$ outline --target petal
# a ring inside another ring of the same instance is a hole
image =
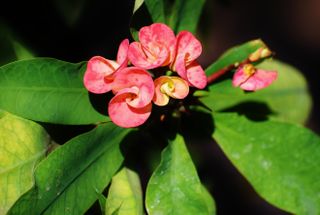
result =
[[[234,87],[238,87],[239,86],[247,80],[251,76],[247,74],[244,71],[244,67],[241,67],[237,69],[233,76],[232,84]]]
[[[104,93],[110,91],[112,86],[111,85],[113,77],[112,76],[116,69],[119,65],[115,62],[104,58],[100,56],[95,56],[89,60],[87,65],[87,69],[84,75],[84,84],[88,91],[99,94],[100,93]],[[109,76],[109,79],[105,78]]]
[[[154,81],[155,87],[155,94],[153,100],[153,101],[156,105],[163,106],[169,103],[169,96],[176,99],[181,99],[185,98],[188,94],[189,92],[189,88],[188,83],[184,80],[178,77],[166,76],[161,76]]]
[[[165,62],[163,66],[167,65],[173,61],[176,42],[176,38],[174,33],[171,29],[171,28],[164,24],[160,23],[155,23],[151,25],[141,28],[139,32],[139,39],[142,45],[150,50],[152,50],[155,45],[156,44],[161,47],[165,47],[168,51],[168,58],[166,62]]]
[[[124,39],[121,43],[118,50],[117,57],[117,62],[120,66],[121,68],[126,67],[126,66],[128,63],[128,53],[129,45],[129,41],[128,39]]]
[[[126,102],[128,98],[135,95],[134,90],[131,92],[130,87],[128,91],[128,89],[121,91],[118,92],[110,101],[108,107],[108,111],[110,119],[117,125],[121,127],[127,128],[136,127],[144,123],[149,117],[151,113],[152,106],[151,102],[144,107],[140,108],[134,108],[130,106]]]
[[[197,61],[193,61],[190,65],[188,65],[186,69],[187,81],[193,86],[199,89],[202,89],[206,87],[207,83],[207,78],[205,73],[201,66],[199,65]]]
[[[164,46],[159,46],[155,44],[151,49],[147,47],[143,47],[141,43],[137,42],[134,42],[130,44],[128,53],[128,57],[132,64],[138,67],[140,67],[146,69],[151,69],[162,66],[166,61],[168,58],[169,53],[168,52],[167,48]]]
[[[161,86],[167,82],[171,82],[173,85],[173,83],[168,76],[162,76],[154,80],[155,92],[154,94],[153,101],[156,105],[160,106],[164,106],[168,104],[169,102],[169,96],[161,91]]]
[[[177,71],[178,75],[185,80],[187,80],[187,74],[186,67],[184,59],[184,57],[180,56],[180,57],[178,56],[175,62],[175,68],[172,69],[175,71]]]
[[[199,57],[202,51],[202,46],[199,40],[196,39],[193,34],[187,31],[181,31],[177,36],[177,41],[175,54],[176,56],[176,62],[172,64],[172,68],[175,68],[175,64],[179,61],[183,60],[185,63],[185,65],[187,65]]]
[[[186,97],[189,93],[189,87],[188,83],[184,80],[178,77],[170,77],[174,84],[174,90],[170,92],[168,92],[168,95],[173,98],[180,99],[182,99]]]
[[[250,78],[240,85],[240,88],[244,90],[253,91],[257,90],[262,89],[270,85],[277,77],[277,72],[275,71],[267,71],[259,69],[250,77]]]
[[[136,67],[128,67],[118,71],[114,80],[113,85],[113,89],[112,89],[115,94],[122,89],[136,87],[138,90],[137,96],[131,100],[131,101],[127,103],[133,107],[138,108],[145,106],[150,103],[154,95],[154,84],[151,76],[146,70]]]

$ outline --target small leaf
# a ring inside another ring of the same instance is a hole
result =
[[[319,193],[320,189],[320,152],[320,138],[309,130],[298,125],[274,121],[254,122],[236,114],[218,114],[214,114],[215,124],[214,138],[227,156],[252,185],[257,192],[265,199],[272,204],[282,209],[295,214],[320,214],[320,197]]]
[[[25,47],[19,42],[15,40],[12,40],[13,49],[14,49],[16,56],[17,60],[21,60],[30,59],[34,58],[34,54],[29,50]]]
[[[175,140],[171,142],[162,152],[162,159],[160,164],[151,177],[148,183],[146,194],[146,206],[149,214],[173,214],[177,215],[192,214],[210,214],[213,210],[214,204],[210,208],[208,205],[208,193],[204,192],[202,185],[197,174],[196,169],[187,150],[183,139],[181,136],[177,136]]]
[[[119,172],[112,178],[112,182],[109,191],[106,204],[106,215],[110,214],[114,214],[116,212],[120,215],[142,215],[143,213],[142,193],[139,176],[131,170],[126,168],[124,168]]]
[[[94,109],[89,99],[89,95],[83,84],[83,74],[85,67],[84,63],[73,64],[54,59],[46,58],[34,58],[36,59],[17,61],[0,67],[0,108],[29,119],[37,121],[64,124],[87,124],[106,121],[109,121],[108,117],[101,114]]]
[[[97,195],[100,207],[102,214],[105,214],[106,202],[106,197],[101,193],[97,191]]]
[[[133,12],[133,14],[139,9],[144,2],[144,0],[135,0]]]
[[[279,61],[273,60],[268,60],[258,65],[258,68],[262,68],[266,70],[274,70],[278,71],[278,79],[268,87],[262,90],[250,93],[245,92],[239,88],[232,87],[231,80],[226,80],[209,86],[209,93],[200,98],[203,103],[214,111],[223,111],[229,109],[237,105],[245,112],[249,112],[253,114],[259,114],[263,111],[270,115],[270,117],[292,122],[303,123],[307,121],[311,109],[312,101],[308,91],[308,89],[306,81],[302,74],[295,68]]]
[[[213,74],[217,72],[222,69],[227,68],[228,66],[243,62],[244,60],[248,59],[249,55],[251,54],[260,48],[265,47],[267,47],[266,46],[262,40],[258,39],[257,40],[253,40],[240,45],[234,47],[228,50],[224,53],[223,53],[221,57],[208,67],[205,71],[208,76]]]
[[[9,209],[17,199],[32,187],[34,183],[33,173],[36,165],[44,156],[49,142],[49,138],[46,132],[40,125],[22,118],[17,117],[6,112],[0,111],[0,214],[6,214]]]
[[[35,187],[19,199],[11,210],[9,214],[69,214],[75,215],[82,214],[98,199],[97,192],[101,193],[109,183],[112,177],[119,168],[124,160],[120,150],[120,143],[129,131],[118,127],[111,123],[107,123],[97,127],[93,130],[72,139],[52,152],[48,157],[39,164],[35,172]]]
[[[0,45],[1,49],[0,56],[0,66],[12,62],[16,60],[29,59],[34,57],[30,50],[28,50],[22,42],[16,38],[16,34],[15,36],[8,27],[3,23],[2,23],[0,19]]]

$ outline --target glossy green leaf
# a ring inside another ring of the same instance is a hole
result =
[[[257,122],[251,121],[244,117],[236,114],[214,114],[215,125],[214,138],[227,156],[238,169],[247,179],[258,193],[265,199],[272,204],[284,210],[297,214],[320,214],[320,197],[319,193],[320,189],[320,138],[309,130],[298,125],[274,121],[265,121]]]
[[[262,114],[259,111],[269,112],[268,107],[270,110],[270,117],[293,122],[304,123],[308,118],[310,111],[311,111],[312,101],[308,91],[307,83],[303,75],[295,68],[279,61],[273,60],[266,60],[257,67],[269,70],[278,70],[278,79],[267,88],[251,93],[246,93],[239,88],[234,88],[232,85],[231,80],[227,80],[217,83],[212,84],[209,88],[209,92],[204,96],[199,99],[211,109],[215,111],[219,111],[234,107],[236,105],[243,105],[243,106],[244,112],[248,112],[256,114]],[[263,103],[268,106],[264,108]],[[256,102],[258,106],[252,104]]]
[[[138,174],[131,170],[127,168],[123,168],[122,170],[115,175],[112,179],[111,185],[109,189],[106,205],[106,215],[112,214],[116,212],[120,215],[143,215],[143,210],[142,193],[140,181]]]
[[[109,121],[108,117],[101,114],[94,109],[90,101],[88,92],[83,85],[83,74],[85,67],[84,63],[73,64],[54,59],[46,58],[36,58],[36,59],[17,61],[0,67],[0,108],[29,119],[43,122],[47,122],[63,124],[87,124],[105,121]]]
[[[18,198],[31,188],[34,183],[33,174],[36,164],[44,157],[49,141],[49,137],[43,128],[39,125],[31,121],[17,117],[6,112],[0,111],[0,214],[5,214]]]
[[[179,31],[185,30],[189,31],[195,34],[197,29],[198,22],[200,17],[205,0],[187,0],[189,1],[181,0],[175,0],[171,10],[169,14],[168,15],[168,23],[176,33],[181,32]]]
[[[244,60],[248,59],[249,55],[256,51],[257,50],[262,47],[266,47],[266,46],[262,40],[258,39],[257,40],[253,40],[240,45],[234,47],[228,50],[212,64],[208,67],[207,67],[205,71],[208,76],[217,72],[222,69],[227,68],[228,66],[243,62]]]
[[[77,215],[82,214],[98,199],[97,192],[101,193],[109,183],[112,177],[122,164],[123,160],[119,144],[130,130],[120,128],[111,123],[106,123],[97,127],[93,130],[72,139],[52,152],[47,158],[40,163],[35,171],[35,187],[31,190],[18,201],[11,210],[9,214],[62,214]]]
[[[148,183],[146,194],[146,207],[149,214],[173,214],[177,215],[194,214],[211,214],[210,212],[214,211],[214,204],[208,206],[208,194],[204,191],[195,167],[189,154],[182,137],[178,135],[175,140],[170,143],[164,150],[162,153],[162,158],[160,164],[151,177]]]

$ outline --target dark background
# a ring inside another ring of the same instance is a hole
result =
[[[243,0],[220,0],[212,1],[208,0],[201,17],[198,37],[203,43],[203,53],[199,61],[205,68],[228,48],[252,39],[260,38],[276,53],[275,57],[292,65],[301,70],[308,81],[314,104],[312,113],[308,122],[307,126],[317,133],[320,134],[319,113],[319,90],[318,83],[319,79],[320,47],[320,0],[273,0],[265,1]],[[1,6],[0,13],[0,23],[6,25],[17,39],[22,42],[38,56],[55,58],[71,62],[78,62],[86,60],[95,55],[101,55],[107,58],[115,58],[118,46],[121,40],[130,36],[128,29],[133,5],[133,0],[102,1],[76,0],[66,1],[62,0],[50,1],[7,1],[5,6]],[[236,170],[226,158],[215,143],[201,144],[193,150],[203,155],[202,162],[198,169],[200,177],[208,186],[216,201],[218,214],[287,214],[282,211],[273,207],[261,199],[243,177]],[[93,214],[95,210],[90,210],[87,214]],[[53,136],[58,133],[51,130]],[[56,136],[58,142],[60,137]]]

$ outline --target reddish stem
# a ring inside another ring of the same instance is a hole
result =
[[[207,79],[208,84],[210,84],[226,73],[231,70],[241,66],[245,64],[250,63],[250,61],[251,60],[247,59],[245,60],[236,66],[234,65],[236,64],[232,64],[226,67],[221,69],[214,73],[210,75]]]

